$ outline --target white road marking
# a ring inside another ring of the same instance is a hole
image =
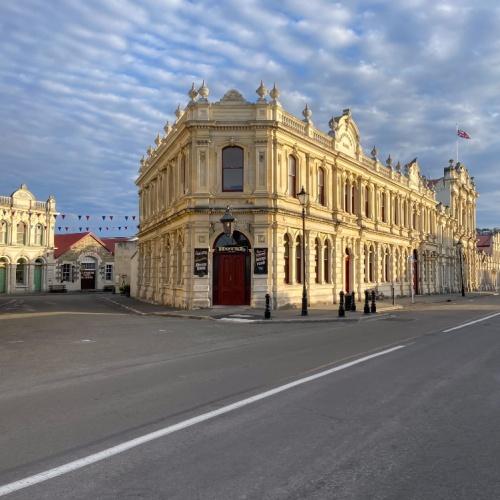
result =
[[[466,327],[475,324],[492,318],[500,315],[500,312],[498,312],[485,317],[456,326],[445,330],[444,329],[442,333],[446,333]]]
[[[217,409],[183,421],[136,438],[85,457],[5,485],[0,486],[0,497],[68,473],[106,459],[149,442],[153,441],[168,435],[214,418],[299,386],[372,359],[406,347],[404,345],[400,345],[342,364],[332,368],[297,380]]]
[[[257,321],[253,319],[248,319],[233,317],[222,317],[224,318],[219,318],[219,321],[223,321],[241,323],[252,323]]]

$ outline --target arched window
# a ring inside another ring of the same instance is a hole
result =
[[[315,241],[315,281],[316,283],[320,283],[320,254],[321,248],[319,238],[316,238]]]
[[[391,281],[390,280],[390,255],[389,250],[390,249],[386,248],[384,258],[384,280],[387,282]]]
[[[369,255],[368,272],[368,276],[369,282],[373,283],[374,281],[375,256],[374,247],[371,245],[369,249]]]
[[[365,195],[365,215],[366,217],[370,217],[370,192],[368,187],[366,186],[364,191]]]
[[[35,228],[35,245],[39,245],[39,246],[43,245],[44,233],[44,228],[41,224],[37,224]]]
[[[6,221],[0,221],[0,244],[7,244],[8,230],[8,226]]]
[[[288,234],[285,234],[284,239],[284,280],[285,284],[290,284],[290,238]]]
[[[323,249],[323,278],[325,283],[330,283],[330,241],[327,239],[325,242]]]
[[[177,247],[177,271],[176,269],[177,275],[177,283],[178,285],[182,284],[183,278],[183,249],[181,243],[179,243]]]
[[[184,153],[181,157],[181,171],[182,189],[182,193],[186,194],[187,190],[187,187],[186,182],[187,184],[186,165],[186,159]]]
[[[27,274],[27,262],[24,258],[20,258],[17,262],[16,267],[16,284],[19,285],[24,285],[26,284]]]
[[[288,171],[288,192],[289,196],[296,197],[297,193],[297,179],[296,158],[290,154],[289,158]]]
[[[243,191],[244,153],[242,147],[233,146],[222,149],[222,177],[223,191],[238,192]]]
[[[27,235],[26,226],[23,222],[19,222],[17,225],[17,238],[16,240],[18,245],[26,245]]]
[[[296,255],[296,282],[298,283],[302,283],[302,245],[301,236],[299,235],[296,239],[295,251]]]
[[[319,167],[318,172],[318,202],[322,205],[324,206],[326,204],[325,199],[325,189],[324,182],[325,176],[324,169]]]

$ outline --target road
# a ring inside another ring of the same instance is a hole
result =
[[[500,499],[500,301],[498,297],[485,297],[454,304],[430,305],[350,323],[228,324],[223,322],[134,315],[107,301],[105,295],[44,296],[0,299],[0,495],[14,499],[231,499],[235,498],[304,499]]]

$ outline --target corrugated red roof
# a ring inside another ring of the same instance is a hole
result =
[[[491,246],[491,240],[492,236],[491,234],[487,234],[485,235],[478,235],[477,238],[478,238],[477,245],[478,248],[487,248]]]
[[[111,253],[113,253],[114,247],[113,243],[113,250],[109,250],[108,246],[99,238],[91,232],[83,232],[81,233],[56,234],[54,238],[55,250],[54,255],[56,259],[71,249],[72,246],[83,238],[89,235],[105,248]]]

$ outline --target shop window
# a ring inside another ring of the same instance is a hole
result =
[[[66,263],[61,265],[61,281],[63,282],[67,282],[72,281],[72,268],[71,264]]]
[[[106,264],[105,271],[105,280],[108,281],[112,281],[113,277],[113,265],[111,264]]]

